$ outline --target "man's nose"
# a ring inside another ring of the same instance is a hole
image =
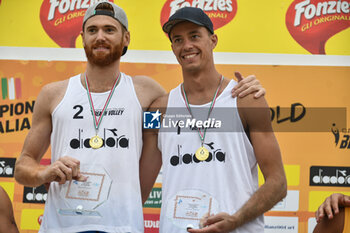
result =
[[[184,39],[183,44],[184,51],[185,50],[191,50],[193,48],[193,44],[192,41],[191,41],[188,39]]]
[[[97,33],[96,41],[97,40],[105,40],[105,34],[103,30],[101,29],[99,29]]]

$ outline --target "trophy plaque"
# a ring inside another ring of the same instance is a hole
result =
[[[69,208],[61,208],[57,211],[62,215],[77,216],[101,216],[101,214],[95,209],[108,200],[110,189],[112,184],[112,180],[106,171],[102,166],[94,166],[90,167],[87,165],[81,165],[81,174],[88,178],[83,182],[74,180],[67,182],[63,184],[61,190],[60,195],[68,207]]]
[[[173,224],[182,229],[192,228],[196,229],[200,228],[199,223],[202,218],[209,215],[218,213],[219,207],[218,203],[215,198],[204,192],[199,190],[184,190],[179,192],[170,199],[167,206],[166,213],[167,218],[172,221]]]

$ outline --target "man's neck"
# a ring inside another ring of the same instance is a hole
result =
[[[222,75],[215,70],[211,72],[205,73],[204,72],[198,73],[183,73],[184,82],[183,83],[184,87],[189,103],[192,104],[199,105],[207,103],[211,101],[216,91],[219,86]],[[223,87],[227,85],[227,83],[223,82],[218,93],[219,95],[223,89]]]
[[[118,77],[120,71],[119,66],[119,61],[111,64],[107,66],[102,67],[94,65],[88,62],[86,70],[85,75],[83,75],[82,76],[82,81],[84,88],[85,86],[85,76],[86,75],[88,81],[89,87],[91,92],[105,92],[111,90],[115,81]]]

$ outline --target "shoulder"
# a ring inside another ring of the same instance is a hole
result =
[[[134,85],[136,94],[141,105],[143,109],[146,109],[150,107],[151,103],[155,101],[158,98],[166,94],[165,90],[161,87],[161,85],[151,78],[146,76],[136,76],[132,77]]]
[[[47,84],[44,86],[43,87],[41,91],[44,95],[51,96],[57,95],[57,94],[61,92],[65,92],[66,89],[68,85],[69,81],[69,79],[61,81],[59,81]]]
[[[264,97],[254,98],[254,94],[250,94],[241,98],[237,98],[237,106],[240,117],[243,125],[245,129],[249,129],[251,130],[255,129],[266,130],[270,131],[271,129],[270,114],[270,110],[266,100]]]
[[[40,92],[38,96],[36,101],[36,105],[43,105],[48,108],[51,112],[58,104],[62,99],[63,98],[67,88],[69,81],[68,79],[66,80],[50,83],[44,86],[43,87]]]
[[[150,77],[146,76],[137,75],[132,77],[133,82],[136,89],[151,90],[155,88],[156,90],[163,89],[160,84]]]
[[[252,93],[247,95],[246,96],[237,98],[237,106],[243,108],[247,107],[248,108],[260,107],[261,108],[268,108],[268,105],[266,99],[263,97],[258,98],[254,98],[254,94],[256,93]]]
[[[167,106],[169,95],[169,93],[165,95],[159,97],[153,101],[150,107],[152,109],[166,108]]]

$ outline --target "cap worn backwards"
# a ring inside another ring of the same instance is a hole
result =
[[[169,36],[170,38],[170,33],[174,26],[179,23],[184,21],[188,21],[198,25],[206,27],[213,35],[214,33],[213,24],[211,20],[208,16],[202,9],[193,7],[183,7],[175,12],[174,14],[170,16],[168,21],[164,24],[162,28],[164,32],[166,32]]]
[[[84,31],[84,27],[87,20],[96,15],[104,15],[109,16],[115,19],[119,22],[120,22],[122,26],[126,28],[127,31],[128,29],[128,20],[125,11],[114,3],[106,1],[101,1],[92,5],[86,10],[82,27]],[[108,10],[100,9],[96,9],[101,3],[106,3],[113,7],[113,11],[114,12],[112,12]],[[124,55],[127,51],[127,47],[124,47],[123,50],[122,55]]]
[[[106,15],[111,17],[117,20],[118,21],[128,30],[128,22],[126,14],[124,10],[118,6],[111,2],[105,1],[101,1],[92,5],[86,10],[85,15],[83,21],[83,29],[87,20],[96,15]],[[107,10],[99,9],[95,9],[101,4],[103,3],[106,3],[112,6],[113,10],[113,12],[111,12]]]

